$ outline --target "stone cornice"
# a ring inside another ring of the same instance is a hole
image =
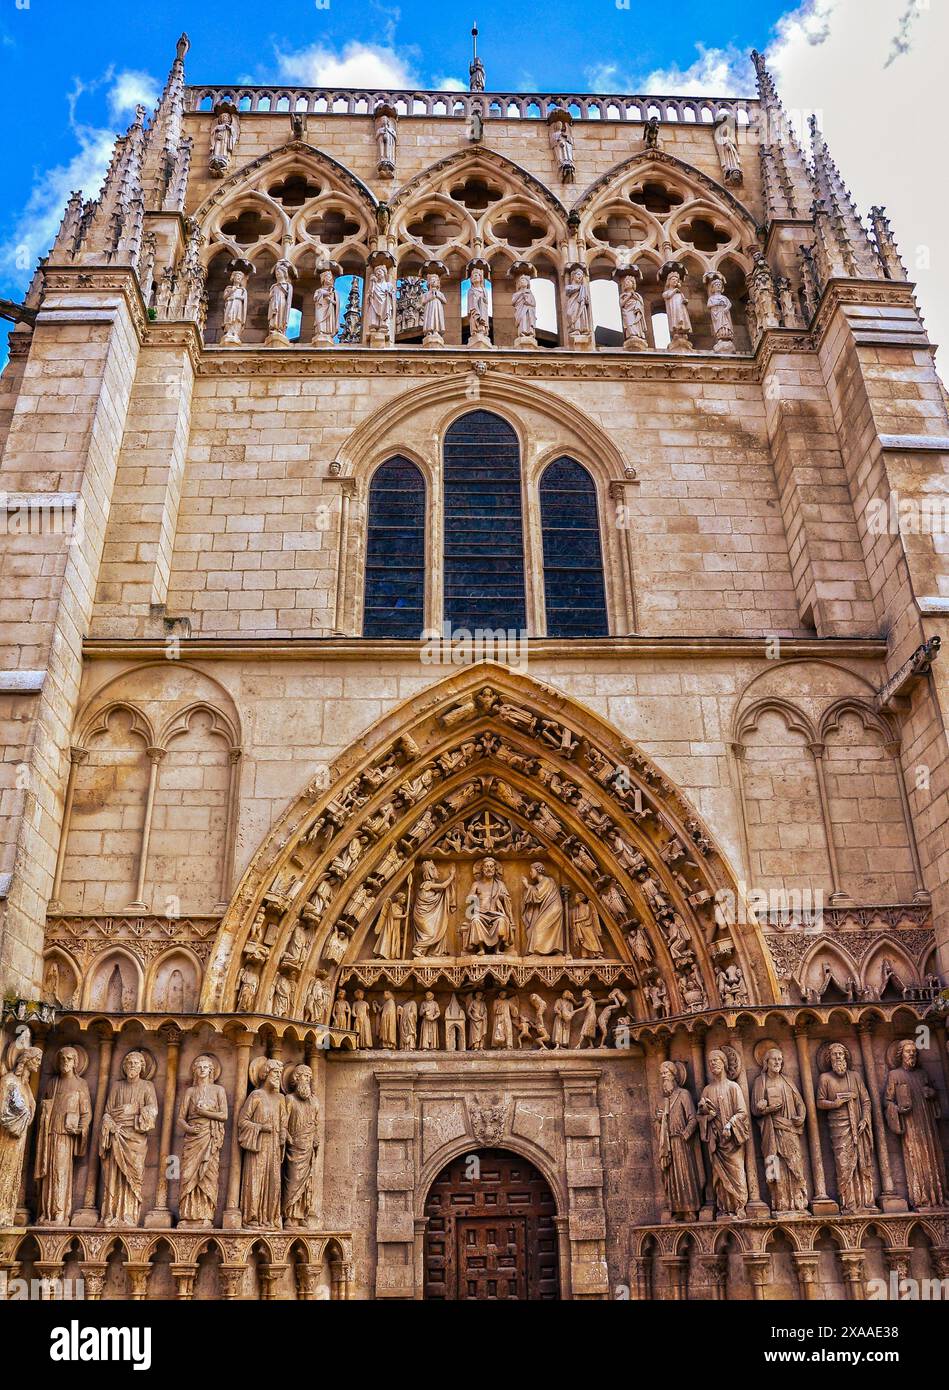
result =
[[[59,263],[46,268],[44,272],[44,299],[37,316],[37,325],[55,325],[93,322],[102,315],[97,306],[84,307],[80,302],[74,309],[63,304],[49,305],[50,296],[71,293],[79,295],[86,291],[110,294],[119,293],[124,299],[139,341],[144,339],[148,322],[146,309],[136,273],[131,266],[114,266]]]
[[[176,646],[179,660],[260,660],[265,661],[322,660],[351,662],[355,658],[370,663],[383,660],[404,661],[419,658],[425,645],[419,641],[400,641],[342,636],[289,638],[276,636],[257,638],[202,637],[182,638]],[[607,638],[563,640],[541,637],[528,639],[529,656],[539,659],[581,658],[613,662],[619,657],[667,657],[691,659],[698,657],[738,657],[773,660],[774,637],[675,637],[620,636]],[[888,650],[886,639],[869,637],[851,639],[781,638],[781,660],[800,658],[822,659],[846,657],[876,660],[884,659]],[[167,639],[92,637],[85,639],[83,653],[88,660],[167,661]],[[432,663],[433,679],[451,663]]]

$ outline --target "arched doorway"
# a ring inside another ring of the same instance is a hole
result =
[[[483,1149],[458,1156],[435,1177],[425,1204],[426,1227],[424,1242],[424,1298],[435,1300],[557,1300],[560,1296],[556,1204],[548,1183],[535,1166],[515,1153],[494,1149]]]

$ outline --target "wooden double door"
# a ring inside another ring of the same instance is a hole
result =
[[[504,1150],[482,1149],[458,1157],[435,1178],[427,1198],[424,1255],[424,1298],[436,1300],[557,1300],[560,1295],[555,1201],[546,1180],[529,1161]]]

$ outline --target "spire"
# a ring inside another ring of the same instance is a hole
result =
[[[83,213],[83,203],[81,191],[74,190],[69,197],[60,226],[50,252],[50,259],[54,264],[66,260],[72,260],[78,248],[81,232]]]
[[[907,270],[903,262],[884,207],[874,205],[869,212],[875,245],[888,279],[906,282],[909,278]]]
[[[469,67],[469,87],[471,92],[480,92],[485,90],[485,70],[483,64],[478,56],[477,49],[478,28],[476,20],[471,30],[472,42],[472,61]]]
[[[187,34],[182,34],[176,48],[176,55],[146,135],[143,176],[143,183],[148,209],[161,210],[166,209],[166,200],[171,196],[180,170],[185,88],[184,58],[190,46]]]
[[[357,280],[357,276],[352,277],[347,304],[344,312],[341,327],[340,343],[360,343],[362,335],[362,319]]]
[[[136,116],[127,133],[116,141],[112,157],[98,200],[84,211],[82,238],[83,258],[93,262],[118,259],[124,263],[134,263],[138,251],[144,207],[142,184],[142,167],[145,138],[144,126],[145,108],[141,105],[136,108]]]
[[[867,231],[859,217],[854,203],[819,129],[816,116],[812,115],[809,122],[812,146],[814,183],[817,197],[824,205],[828,214],[831,233],[836,238],[847,275],[856,278],[881,279],[881,264],[871,244]]]
[[[772,76],[761,53],[755,50],[750,54],[755,67],[759,99],[761,104],[759,158],[761,162],[763,182],[767,197],[769,215],[773,218],[799,217],[806,216],[806,209],[810,196],[810,184],[803,152],[779,95]]]

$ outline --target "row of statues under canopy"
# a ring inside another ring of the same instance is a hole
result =
[[[363,307],[363,342],[372,347],[387,347],[395,341],[398,289],[390,256],[370,260]],[[566,269],[562,306],[569,347],[586,350],[595,346],[595,321],[589,273],[586,267],[575,263]],[[612,275],[617,283],[623,348],[640,352],[650,347],[647,308],[642,292],[643,274],[633,263],[617,268]],[[689,351],[695,346],[686,285],[687,273],[678,262],[669,262],[659,272],[671,351]],[[341,271],[336,262],[317,265],[317,286],[313,294],[313,347],[335,346],[344,321],[336,280]],[[492,306],[488,263],[476,257],[467,267],[468,347],[479,349],[492,348]],[[524,261],[510,268],[514,286],[510,304],[515,328],[514,348],[538,348],[538,304],[532,285],[537,270]],[[287,346],[297,271],[288,258],[282,257],[275,263],[267,306],[267,346]],[[445,346],[447,296],[443,286],[450,273],[442,262],[431,262],[425,267],[421,301],[422,346]],[[248,279],[254,268],[247,262],[233,263],[224,293],[222,346],[242,346],[248,311]],[[725,277],[713,269],[704,275],[707,312],[716,352],[729,353],[736,351],[733,302],[726,293]]]

